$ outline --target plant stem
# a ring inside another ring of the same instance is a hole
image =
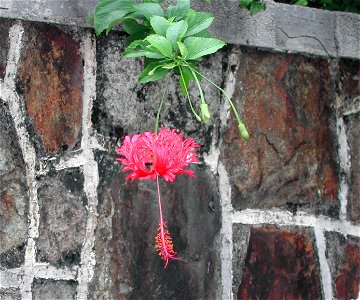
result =
[[[186,93],[186,95],[188,99],[191,110],[195,117],[197,121],[201,122],[201,118],[195,111],[192,104],[190,96],[188,90],[186,86],[185,80],[183,76],[183,73],[180,66],[179,67],[180,77],[181,77]]]
[[[202,104],[203,103],[205,103],[205,101],[202,89],[198,79],[193,70],[189,68],[194,78],[198,88]]]
[[[194,72],[199,75],[215,87],[223,93],[230,105],[233,111],[235,116],[238,123],[238,126],[242,136],[245,140],[248,140],[249,139],[249,135],[247,131],[245,126],[241,120],[235,106],[234,105],[232,101],[228,95],[224,90],[209,79],[201,74],[201,73],[192,68],[184,61],[185,65],[193,72]]]
[[[154,129],[155,135],[158,133],[159,121],[161,111],[165,97],[168,93],[168,88],[169,84],[168,77],[166,77],[165,80],[165,87],[164,92],[161,98],[160,104],[157,112],[155,124],[155,131]]]

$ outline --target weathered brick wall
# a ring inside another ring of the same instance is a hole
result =
[[[176,248],[183,261],[172,262],[166,270],[152,246],[157,226],[156,188],[153,182],[128,182],[116,161],[114,148],[125,135],[153,129],[154,119],[163,89],[163,83],[139,84],[136,79],[143,65],[141,60],[123,58],[124,37],[120,32],[95,40],[92,30],[0,18],[0,130],[0,299],[232,299],[347,299],[359,297],[360,275],[360,60],[330,59],[293,54],[274,53],[249,47],[231,45],[202,62],[201,70],[231,94],[251,134],[250,142],[241,140],[228,105],[217,91],[205,83],[205,93],[214,117],[211,124],[199,125],[193,119],[175,83],[171,83],[161,120],[161,125],[184,131],[202,145],[200,152],[201,163],[193,167],[197,178],[178,177],[174,184],[161,182],[165,210]]]

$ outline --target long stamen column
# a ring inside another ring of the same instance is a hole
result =
[[[170,259],[178,260],[179,258],[180,257],[176,257],[176,253],[173,248],[172,238],[171,238],[169,230],[166,229],[167,226],[163,219],[161,200],[160,188],[159,183],[159,178],[158,174],[156,178],[157,186],[158,199],[159,211],[159,215],[160,221],[158,231],[158,233],[155,238],[155,247],[158,252],[160,257],[164,260],[166,261],[164,268],[166,268]]]

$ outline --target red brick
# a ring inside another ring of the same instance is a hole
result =
[[[351,174],[350,189],[348,205],[348,214],[351,220],[354,222],[360,223],[360,115],[354,116],[347,119],[347,130],[351,161]]]
[[[35,130],[41,139],[45,150],[54,153],[73,148],[77,141],[81,124],[82,104],[82,99],[81,95],[83,74],[82,67],[82,60],[79,52],[80,46],[79,42],[74,39],[73,35],[66,33],[55,27],[47,25],[43,25],[38,27],[35,31],[34,36],[24,50],[22,57],[19,71],[20,83],[20,87],[23,92],[27,111],[31,119]]]
[[[251,138],[248,142],[241,140],[234,117],[230,119],[225,135],[224,160],[233,183],[233,205],[236,209],[281,207],[288,205],[303,206],[312,210],[337,216],[339,204],[337,200],[338,180],[336,158],[337,154],[334,142],[335,130],[334,93],[329,64],[326,60],[305,58],[300,56],[268,53],[249,50],[240,54],[241,67],[236,75],[237,84],[233,98],[241,109],[243,119],[249,130]]]
[[[284,231],[271,226],[265,228],[251,228],[250,237],[241,284],[238,289],[237,299],[321,299],[321,288],[316,255],[312,241],[307,234],[301,232],[297,232],[295,227],[292,231]]]
[[[335,284],[336,284],[336,291],[338,299],[356,299],[359,293],[360,277],[360,246],[353,244],[348,244],[345,249],[343,258],[342,263],[342,268],[339,275],[337,276]]]

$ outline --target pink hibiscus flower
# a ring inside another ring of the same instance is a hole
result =
[[[152,132],[146,132],[142,134],[133,135],[132,137],[126,136],[121,147],[116,149],[117,153],[124,158],[117,158],[124,166],[123,171],[133,171],[125,177],[133,181],[136,179],[144,180],[145,179],[151,179],[155,180],[157,176],[161,176],[167,181],[173,182],[176,176],[183,173],[187,174],[193,178],[195,173],[191,170],[186,170],[183,168],[194,162],[198,162],[197,155],[194,149],[200,147],[193,139],[189,138],[183,140],[182,133],[176,133],[176,131],[164,128],[156,135]]]
[[[159,209],[160,221],[157,235],[155,238],[155,248],[158,252],[161,258],[166,261],[164,268],[166,268],[170,259],[179,259],[176,255],[170,234],[166,227],[166,223],[163,219],[159,182],[159,176],[164,178],[167,181],[173,182],[178,174],[186,174],[192,177],[196,177],[193,171],[184,169],[184,168],[194,162],[198,162],[197,155],[195,149],[201,147],[193,139],[189,138],[183,140],[183,133],[178,133],[174,130],[163,128],[157,135],[151,132],[146,132],[142,134],[133,135],[132,137],[126,136],[121,147],[114,149],[123,157],[115,159],[124,164],[123,171],[132,171],[125,177],[133,181],[136,179],[142,180],[149,179],[157,181],[157,185]]]

